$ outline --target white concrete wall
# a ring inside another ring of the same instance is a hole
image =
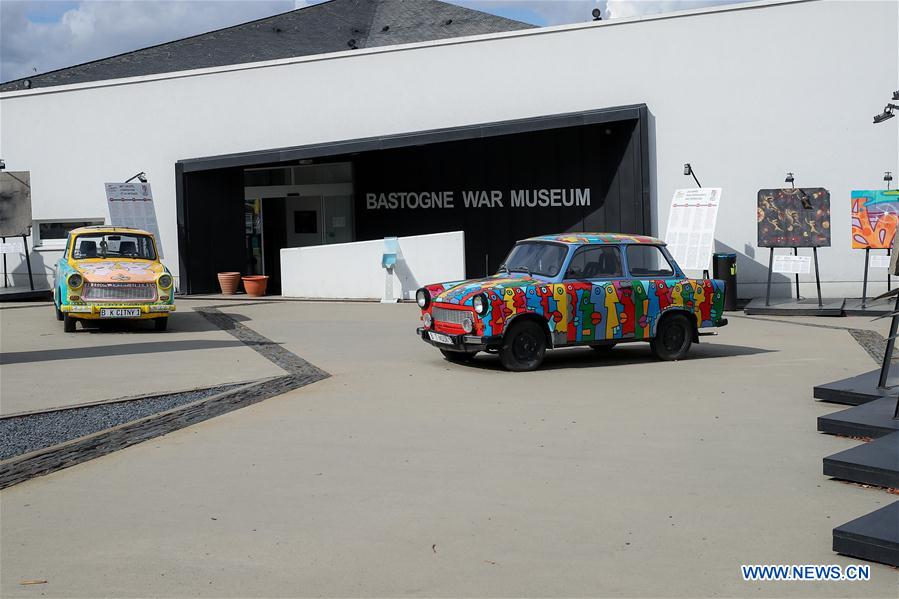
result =
[[[3,94],[0,98],[0,141],[8,169],[32,171],[34,218],[81,218],[105,213],[103,185],[145,170],[153,184],[168,265],[178,274],[173,164],[179,159],[390,134],[640,103],[649,105],[654,231],[664,233],[671,193],[692,182],[682,175],[682,163],[691,162],[703,184],[725,188],[717,232],[720,249],[734,248],[740,255],[741,297],[761,294],[768,252],[756,249],[756,190],[782,185],[786,170],[795,172],[797,185],[830,188],[833,201],[833,246],[819,252],[826,296],[857,295],[862,272],[862,253],[850,250],[849,190],[880,186],[883,170],[899,171],[899,118],[874,126],[870,121],[899,86],[899,2],[887,1],[810,1],[748,4],[637,19],[625,19],[336,54],[158,76]],[[788,291],[785,277],[779,294]]]
[[[280,249],[282,295],[290,297],[354,299],[367,299],[382,298],[386,284],[386,272],[381,266],[384,240]],[[452,232],[399,238],[399,253],[392,277],[393,298],[413,299],[416,290],[426,284],[463,279],[465,271],[464,232]]]

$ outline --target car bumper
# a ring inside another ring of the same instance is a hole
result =
[[[468,334],[462,334],[456,335],[444,333],[440,333],[420,327],[415,331],[423,341],[440,349],[448,351],[469,352],[486,351],[497,348],[502,345],[502,336],[480,336]],[[430,338],[429,331],[449,339],[450,343],[445,343]]]
[[[176,311],[175,304],[169,304],[156,303],[148,304],[121,304],[117,303],[100,305],[96,304],[81,304],[65,305],[61,306],[60,311],[75,318],[90,320],[101,319],[151,319],[165,317],[170,313]],[[136,309],[140,310],[139,315],[126,317],[115,317],[101,316],[101,309]]]

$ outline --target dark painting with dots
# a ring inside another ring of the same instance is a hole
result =
[[[785,189],[761,189],[758,193],[757,219],[758,223],[758,247],[827,247],[831,246],[830,215],[830,192],[823,188],[787,188]]]

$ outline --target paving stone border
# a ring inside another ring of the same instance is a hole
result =
[[[34,477],[48,474],[180,429],[287,392],[329,377],[328,373],[304,360],[213,307],[206,307],[197,310],[206,318],[286,371],[287,375],[266,379],[232,389],[189,403],[65,442],[0,461],[0,489],[17,484]]]

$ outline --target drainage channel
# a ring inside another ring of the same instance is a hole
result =
[[[287,372],[287,375],[246,383],[229,384],[181,392],[163,394],[11,416],[0,419],[0,489],[86,461],[284,393],[326,378],[330,375],[214,307],[197,308],[205,318]]]

